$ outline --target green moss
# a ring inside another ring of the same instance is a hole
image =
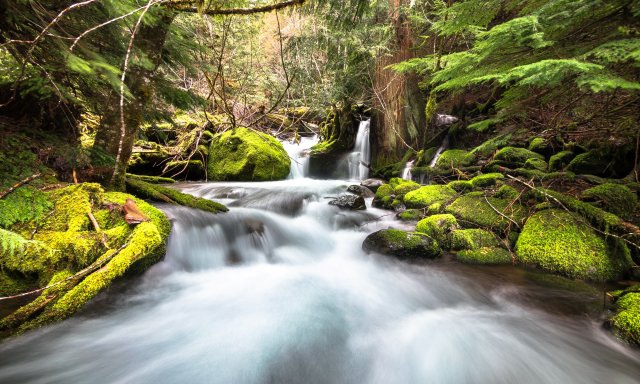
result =
[[[400,220],[405,221],[416,221],[420,220],[423,216],[423,212],[420,210],[414,209],[410,209],[399,213],[397,216]]]
[[[438,202],[431,204],[427,209],[427,214],[431,215],[440,214],[443,208],[443,202]]]
[[[496,151],[500,148],[507,146],[512,137],[512,134],[507,134],[494,137],[486,141],[479,146],[472,150],[470,153],[477,156],[482,157],[488,157],[492,155]]]
[[[479,175],[471,179],[470,182],[475,188],[484,188],[495,185],[498,180],[504,179],[504,175],[500,173],[489,173],[485,174]]]
[[[438,159],[436,163],[436,167],[441,169],[458,168],[465,167],[470,165],[474,162],[475,157],[467,151],[463,150],[452,149],[444,151]]]
[[[635,210],[638,202],[637,195],[627,187],[623,185],[610,183],[606,183],[586,190],[582,193],[582,197],[585,199],[591,200],[601,207],[617,215],[625,217],[630,217]]]
[[[503,199],[514,200],[518,198],[520,194],[519,191],[512,187],[508,185],[502,185],[495,194],[494,196],[497,198]]]
[[[281,143],[271,136],[251,130],[247,128],[240,127],[220,134],[211,142],[208,169],[209,180],[265,181],[286,179],[290,170],[290,160]]]
[[[457,192],[463,192],[472,191],[474,188],[473,184],[469,181],[465,180],[457,180],[455,181],[449,182],[447,185],[451,188]]]
[[[460,262],[468,264],[483,264],[487,265],[504,264],[510,264],[514,261],[512,255],[509,251],[502,248],[484,247],[482,248],[458,251],[455,258]]]
[[[451,248],[455,250],[472,250],[485,247],[494,248],[500,248],[500,241],[492,232],[481,229],[465,229],[463,230],[456,230],[451,235]]]
[[[225,212],[229,211],[227,207],[219,203],[206,199],[183,193],[174,189],[169,188],[157,185],[153,185],[139,180],[128,180],[126,182],[127,188],[132,192],[140,196],[157,201],[173,203],[213,213]]]
[[[34,220],[39,220],[52,208],[52,204],[46,194],[33,187],[28,186],[24,186],[17,189],[0,200],[0,228],[8,228],[16,224],[28,222]]]
[[[547,149],[548,145],[547,141],[543,138],[538,137],[533,139],[532,139],[530,143],[529,142],[528,150],[541,154],[545,154],[544,153]]]
[[[410,180],[406,180],[399,178],[392,178],[389,183],[393,188],[393,193],[399,198],[403,198],[407,193],[415,190],[420,188],[420,184]]]
[[[508,166],[523,166],[527,160],[532,159],[537,159],[544,160],[544,156],[524,148],[508,147],[504,147],[498,151],[495,155],[495,160],[502,162]]]
[[[127,173],[126,176],[129,179],[133,179],[143,181],[148,183],[157,184],[164,184],[175,183],[175,180],[170,178],[165,177],[155,176],[138,175]]]
[[[512,224],[504,217],[496,212],[491,206],[513,220],[518,223],[523,223],[527,215],[526,209],[521,205],[517,203],[511,204],[510,200],[491,197],[486,198],[482,192],[472,192],[457,199],[444,210],[452,214],[457,218],[478,227],[494,229],[500,231],[506,231]],[[491,205],[487,204],[487,199]]]
[[[548,166],[547,162],[541,159],[533,158],[526,160],[525,165],[524,163],[524,168],[529,169],[536,170],[544,172],[547,171]]]
[[[573,160],[575,156],[574,152],[570,151],[561,151],[556,154],[551,156],[549,162],[549,171],[559,171],[563,169]]]
[[[625,340],[640,346],[640,292],[628,290],[616,303],[616,314],[612,317],[611,322],[616,333]],[[638,285],[634,287],[637,289]]]
[[[524,227],[516,245],[516,252],[518,260],[524,263],[535,265],[543,269],[576,278],[600,281],[615,279],[630,266],[630,258],[628,250],[624,246],[615,250],[606,243],[594,230],[589,227],[576,216],[563,210],[545,210],[532,215]]]
[[[6,296],[18,294],[22,292],[28,291],[34,285],[34,281],[26,278],[23,275],[19,274],[12,273],[8,271],[0,270],[0,296]]]
[[[416,227],[416,232],[423,233],[438,241],[444,249],[450,249],[450,234],[458,229],[458,223],[454,216],[447,214],[436,214],[438,215],[433,215],[419,221]]]
[[[56,190],[50,193],[50,200],[55,201],[53,214],[47,218],[41,228],[53,231],[63,231],[75,232],[88,230],[90,223],[88,214],[92,209],[92,201],[100,201],[103,191],[102,187],[98,184],[90,183],[83,183]]]
[[[576,156],[567,166],[566,169],[571,172],[578,174],[590,174],[600,176],[605,175],[610,166],[611,161],[608,157],[593,151],[589,151]]]
[[[182,175],[192,180],[203,180],[206,175],[204,164],[201,160],[195,160],[181,160],[171,161],[167,162],[164,168],[163,173],[169,174]]]
[[[428,185],[407,193],[404,198],[405,205],[410,208],[425,208],[435,203],[444,202],[452,198],[456,195],[456,191],[445,185]]]

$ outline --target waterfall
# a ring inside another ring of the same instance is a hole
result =
[[[415,161],[416,160],[411,160],[406,163],[405,167],[402,172],[401,177],[403,179],[407,180],[411,180],[412,178],[412,171]]]
[[[449,135],[446,135],[441,145],[437,150],[429,166],[432,168],[434,167],[437,161],[440,157],[442,153],[446,150],[449,144]]]
[[[313,137],[302,137],[298,143],[287,141],[283,141],[282,144],[291,160],[291,167],[288,179],[297,179],[309,177],[309,151],[311,147],[318,143],[318,136],[314,135]]]
[[[357,134],[355,146],[353,151],[347,156],[348,168],[348,178],[352,180],[362,180],[368,177],[370,158],[370,120],[360,121]]]

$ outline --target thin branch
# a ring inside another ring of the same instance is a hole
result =
[[[198,13],[208,15],[247,15],[259,13],[265,13],[285,8],[304,4],[307,0],[291,0],[270,5],[248,8],[231,8],[227,9],[213,8],[200,9],[192,6],[194,2],[193,0],[170,0],[165,2],[166,6],[173,8],[177,11],[184,12]]]
[[[22,180],[3,192],[0,192],[0,199],[4,198],[15,190],[24,185],[42,176],[42,174],[41,173],[37,173]]]

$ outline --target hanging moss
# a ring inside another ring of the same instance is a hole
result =
[[[290,169],[290,160],[281,143],[271,136],[241,127],[217,135],[211,143],[209,151],[208,176],[210,180],[258,181],[281,180],[288,176]]]
[[[565,150],[567,151],[561,151],[556,154],[551,156],[549,162],[549,171],[559,171],[564,169],[575,157],[575,153],[571,151]]]
[[[527,215],[526,208],[517,203],[511,204],[511,200],[489,197],[485,198],[483,192],[472,192],[456,199],[453,203],[446,208],[445,211],[452,214],[458,219],[477,227],[494,229],[503,232],[513,224],[494,210],[491,206],[519,224],[524,222]]]
[[[460,262],[468,264],[483,264],[487,265],[506,264],[511,264],[513,260],[512,254],[507,250],[502,248],[486,247],[468,250],[464,250],[457,252],[456,259]]]
[[[438,241],[443,249],[451,249],[451,243],[450,234],[459,228],[457,221],[454,216],[447,214],[438,214],[427,217],[416,224],[416,232],[423,233]]]
[[[456,196],[456,191],[445,185],[427,185],[429,186],[424,186],[416,190],[410,192],[405,195],[404,201],[406,206],[410,208],[426,208],[435,203],[444,202]]]
[[[504,179],[504,175],[500,173],[490,173],[486,174],[479,175],[471,179],[470,182],[475,188],[484,188],[492,186],[496,184],[498,180]]]
[[[451,248],[455,250],[473,250],[481,248],[500,248],[500,241],[492,232],[481,229],[465,229],[463,230],[456,230],[451,235]]]
[[[620,245],[615,249],[611,246],[578,217],[565,211],[552,209],[539,212],[529,218],[518,239],[516,246],[516,253],[519,261],[528,264],[532,264],[549,271],[576,278],[600,281],[611,280],[619,276],[629,268],[631,262],[628,249],[624,245]]]
[[[637,195],[627,187],[619,184],[606,183],[586,190],[582,193],[582,198],[593,201],[598,205],[606,210],[623,217],[630,217],[636,209],[638,201]]]

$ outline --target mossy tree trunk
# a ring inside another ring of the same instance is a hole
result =
[[[110,189],[117,190],[124,190],[125,186],[124,182],[127,164],[131,155],[138,129],[153,97],[153,89],[152,78],[162,61],[162,52],[170,26],[175,16],[174,11],[162,10],[155,24],[142,25],[135,37],[134,56],[139,61],[145,61],[145,65],[132,65],[126,75],[126,85],[131,95],[124,100],[124,136],[122,132],[123,126],[121,119],[120,99],[121,95],[116,91],[112,91],[105,101],[101,122],[96,137],[93,149],[94,155],[93,159],[95,175],[99,181]],[[115,161],[119,157],[119,164],[115,168]]]

